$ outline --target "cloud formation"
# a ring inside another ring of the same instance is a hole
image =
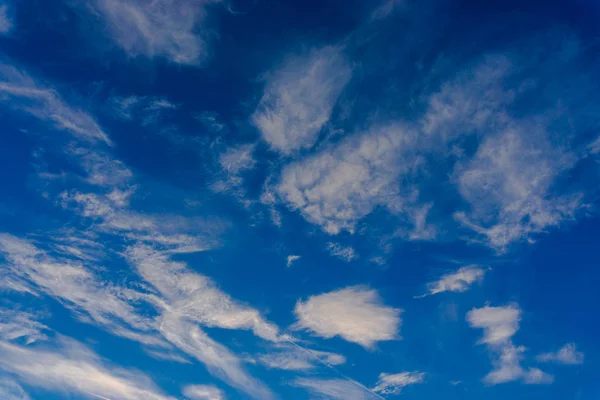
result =
[[[221,390],[216,387],[212,385],[189,385],[183,388],[183,393],[185,397],[191,400],[225,400],[226,398],[224,394]]]
[[[294,385],[305,389],[318,398],[329,400],[345,400],[349,399],[356,400],[368,400],[379,399],[381,398],[367,389],[354,382],[342,379],[327,379],[305,378],[299,378],[294,381]]]
[[[344,230],[354,233],[356,224],[360,219],[369,214],[378,206],[385,207],[393,213],[399,213],[405,210],[405,205],[415,198],[414,188],[403,188],[400,183],[402,176],[407,175],[419,166],[419,159],[413,152],[403,153],[413,147],[412,133],[406,128],[400,125],[389,125],[372,129],[346,138],[338,143],[299,161],[290,163],[282,169],[280,181],[276,188],[278,195],[291,209],[299,211],[306,220],[321,227],[328,234],[337,234]]]
[[[432,295],[444,292],[463,292],[468,290],[473,283],[482,281],[486,270],[477,265],[469,265],[460,268],[454,272],[450,272],[441,276],[438,280],[427,284],[427,288],[428,292],[424,295],[418,297],[422,297],[428,295]]]
[[[56,129],[68,132],[77,138],[90,142],[101,141],[110,145],[111,143],[107,135],[100,127],[90,114],[80,109],[72,107],[65,102],[55,90],[39,84],[32,78],[24,72],[19,70],[13,66],[5,64],[0,64],[0,101],[9,101],[10,106],[17,111],[25,113],[45,122],[51,122]]]
[[[495,357],[493,364],[495,368],[483,378],[484,382],[491,385],[499,384],[519,380],[527,384],[548,384],[553,382],[554,378],[550,375],[537,368],[523,368],[521,364],[526,347],[513,345],[512,337],[518,332],[521,316],[521,310],[516,304],[502,307],[495,307],[487,306],[469,311],[466,316],[470,327],[483,329],[484,334],[478,343],[487,345]]]
[[[372,390],[377,393],[385,395],[396,395],[401,393],[403,388],[410,385],[423,383],[424,381],[425,373],[417,372],[403,372],[394,374],[382,373],[379,376],[378,382]]]
[[[155,0],[150,2],[139,0],[124,2],[117,0],[94,0],[90,5],[93,11],[102,18],[106,25],[107,32],[117,45],[131,57],[142,56],[150,58],[157,57],[163,57],[172,62],[184,65],[199,65],[208,55],[207,43],[203,37],[199,25],[203,22],[208,4],[217,2],[217,0],[193,0],[189,1],[173,0]]]
[[[343,48],[332,46],[310,51],[307,55],[290,57],[278,69],[268,76],[263,95],[252,117],[252,122],[260,131],[264,140],[275,150],[285,154],[310,147],[315,143],[322,128],[329,121],[333,109],[343,89],[350,79],[352,72],[342,52]]]
[[[566,343],[562,348],[555,352],[545,353],[538,355],[537,360],[543,362],[552,362],[569,365],[576,365],[583,364],[584,360],[584,353],[577,350],[575,343]]]
[[[298,301],[294,310],[297,320],[294,329],[304,329],[324,338],[330,338],[338,336],[345,340],[359,344],[364,347],[369,348],[373,347],[378,341],[395,340],[399,338],[399,329],[401,322],[400,314],[402,310],[386,306],[382,302],[377,291],[361,286],[354,286],[323,294],[312,296],[305,301]]]
[[[339,354],[328,352],[309,349],[293,344],[282,345],[277,346],[274,352],[263,354],[258,357],[258,361],[269,368],[275,369],[295,371],[304,371],[314,369],[320,365],[331,366],[340,365],[346,363],[346,358]]]

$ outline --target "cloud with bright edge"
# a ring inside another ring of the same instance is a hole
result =
[[[183,393],[185,397],[191,400],[225,400],[226,398],[223,392],[218,388],[212,385],[189,385],[183,388]]]
[[[299,300],[296,304],[294,311],[297,321],[292,328],[307,330],[320,337],[331,338],[338,336],[345,340],[359,344],[366,348],[371,348],[378,342],[399,339],[399,330],[401,322],[400,314],[402,310],[384,305],[377,291],[361,286],[354,286],[310,297],[305,301]]]
[[[463,292],[468,290],[473,283],[482,281],[485,274],[486,270],[477,265],[469,265],[460,268],[456,271],[442,275],[438,280],[427,284],[427,293],[417,297],[423,297],[428,295],[432,295],[444,292]]]
[[[425,373],[419,372],[403,372],[394,374],[382,373],[379,376],[378,383],[371,389],[375,392],[384,395],[396,395],[401,393],[403,388],[410,385],[424,383]]]
[[[583,364],[584,360],[584,353],[577,350],[575,343],[566,343],[562,348],[555,352],[545,353],[541,354],[537,356],[537,360],[541,362],[551,362],[568,365],[576,365]]]
[[[292,266],[293,262],[294,263],[302,257],[298,255],[288,255],[287,258],[286,265],[288,268]]]
[[[38,84],[27,74],[10,65],[0,63],[0,101],[8,101],[11,107],[20,112],[25,113],[41,120],[52,122],[56,129],[68,132],[77,138],[90,142],[101,141],[110,145],[111,143],[107,135],[100,127],[91,115],[84,111],[70,106],[63,100],[55,90]]]
[[[340,47],[330,46],[311,51],[306,55],[289,57],[279,68],[267,76],[263,95],[251,119],[253,124],[258,128],[264,140],[275,150],[287,155],[298,150],[311,147],[316,141],[321,130],[328,121],[339,96],[351,77],[352,71],[345,58]]]
[[[189,1],[173,0],[156,0],[149,2],[141,0],[136,0],[125,2],[118,0],[94,0],[88,4],[92,11],[103,20],[107,33],[118,46],[130,57],[144,56],[149,58],[162,57],[174,63],[185,65],[198,65],[208,57],[208,46],[201,32],[201,26],[205,19],[207,5],[218,2],[218,0],[193,0]]]
[[[477,343],[486,345],[494,357],[493,361],[494,369],[483,378],[484,383],[492,385],[518,380],[526,384],[550,384],[554,381],[554,377],[537,368],[530,368],[526,369],[522,367],[523,355],[526,349],[522,346],[517,346],[513,344],[512,338],[518,331],[522,313],[517,304],[500,307],[487,306],[469,311],[466,317],[467,321],[472,328],[483,329],[484,335]]]

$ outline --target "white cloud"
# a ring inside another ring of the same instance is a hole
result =
[[[207,45],[201,34],[199,25],[204,21],[206,4],[218,2],[211,0],[184,1],[176,0],[156,0],[149,2],[141,0],[136,0],[125,2],[118,0],[95,0],[90,5],[95,12],[105,20],[109,36],[130,56],[163,57],[174,63],[189,65],[199,65],[207,56]]]
[[[419,384],[424,381],[425,373],[417,372],[401,372],[403,373],[392,374],[382,373],[379,375],[379,379],[376,385],[372,390],[377,393],[388,395],[399,395],[404,387],[414,384]]]
[[[0,308],[0,339],[9,341],[21,338],[23,338],[27,344],[30,344],[40,340],[47,340],[48,338],[44,332],[50,329],[38,321],[36,316],[30,313],[11,308],[4,308]]]
[[[344,364],[346,361],[345,357],[339,354],[328,352],[313,350],[301,347],[297,345],[279,345],[276,352],[264,354],[258,357],[258,361],[269,368],[275,369],[299,371],[311,370],[320,365],[332,366]]]
[[[327,249],[331,255],[339,258],[344,261],[349,262],[354,260],[359,257],[355,250],[351,247],[347,246],[343,246],[338,243],[329,242],[327,245]]]
[[[219,162],[223,170],[229,174],[236,175],[240,172],[254,168],[256,161],[253,156],[254,148],[254,144],[247,144],[235,147],[231,147],[219,155]]]
[[[83,263],[70,260],[57,260],[50,256],[27,241],[5,234],[0,234],[0,252],[4,254],[7,262],[3,265],[15,279],[28,283],[33,291],[40,292],[52,297],[60,302],[66,307],[74,311],[79,318],[85,321],[90,319],[115,334],[155,345],[163,343],[161,339],[153,337],[148,334],[153,328],[153,322],[149,319],[138,314],[136,310],[124,297],[123,289],[100,280],[91,269],[86,268]]]
[[[538,361],[545,362],[554,362],[563,364],[574,365],[582,364],[584,361],[584,353],[577,351],[576,345],[573,343],[567,343],[560,349],[556,352],[553,352],[541,354],[537,357]]]
[[[503,82],[510,74],[512,67],[511,61],[503,56],[489,56],[472,69],[460,73],[453,79],[443,84],[438,92],[431,95],[428,99],[427,109],[420,121],[422,131],[428,135],[434,135],[443,139],[442,144],[466,134],[476,133],[483,129],[488,130],[492,127],[506,123],[507,118],[504,107],[514,99],[514,92],[503,87]],[[440,143],[433,142],[434,146]]]
[[[14,26],[14,23],[10,13],[9,5],[4,1],[0,1],[0,35],[5,35],[11,32]]]
[[[451,272],[441,276],[439,280],[427,284],[428,293],[424,295],[432,295],[444,292],[463,292],[468,290],[473,283],[482,281],[486,270],[476,265],[469,265],[459,268],[456,272]]]
[[[236,301],[222,291],[207,277],[190,271],[184,263],[172,261],[164,254],[147,246],[140,245],[127,249],[126,257],[144,280],[154,286],[167,301],[169,312],[196,322],[208,327],[217,327],[227,329],[250,329],[257,336],[269,341],[278,341],[278,329],[275,325],[265,321],[257,310]]]
[[[478,343],[486,344],[495,357],[493,361],[494,369],[483,378],[484,383],[494,385],[519,380],[527,384],[547,384],[553,381],[552,376],[536,368],[524,369],[521,364],[525,347],[513,345],[512,337],[518,332],[521,316],[521,310],[516,304],[502,307],[496,307],[486,306],[482,308],[471,310],[467,315],[467,320],[471,327],[484,329],[484,336]]]
[[[417,168],[421,160],[414,150],[413,133],[398,124],[375,128],[344,139],[339,143],[303,160],[289,164],[282,171],[280,181],[276,189],[277,193],[292,209],[297,210],[310,222],[317,225],[330,234],[336,234],[343,230],[353,232],[358,221],[380,205],[395,213],[406,211],[406,204],[414,201],[417,194],[413,188],[401,188],[401,178]]]
[[[599,154],[600,152],[600,135],[598,138],[591,143],[588,147],[588,148],[592,155],[593,154]]]
[[[383,305],[377,292],[362,286],[354,286],[323,294],[310,297],[305,301],[298,301],[295,308],[295,314],[298,320],[294,327],[296,329],[306,329],[321,337],[330,338],[338,336],[348,341],[356,343],[368,348],[372,347],[377,341],[393,340],[398,339],[399,328],[401,321],[400,315],[402,310]]]
[[[95,398],[116,398],[126,400],[137,400],[141,399],[158,400],[174,400],[174,398],[163,394],[148,377],[139,372],[126,370],[110,366],[90,350],[78,342],[71,339],[62,339],[62,345],[58,348],[25,347],[6,342],[0,342],[0,368],[12,374],[17,376],[30,385],[58,391],[65,391]]]
[[[294,381],[294,385],[306,389],[316,397],[321,399],[332,400],[365,400],[380,399],[381,397],[373,393],[356,382],[340,379],[325,379],[299,378]]]
[[[268,77],[264,93],[252,117],[252,121],[272,148],[283,153],[288,154],[299,149],[311,147],[315,142],[321,129],[329,120],[334,106],[343,89],[350,79],[352,71],[342,54],[342,48],[329,46],[321,49],[311,51],[308,55],[301,57],[291,57],[276,71]]]
[[[455,216],[458,221],[485,237],[490,246],[502,250],[513,242],[525,239],[550,227],[558,225],[564,220],[574,218],[575,213],[582,204],[582,196],[578,194],[556,194],[552,192],[552,184],[562,173],[572,166],[575,160],[574,156],[560,147],[552,144],[546,134],[537,126],[524,124],[507,128],[501,132],[487,136],[480,145],[474,157],[470,160],[457,166],[454,176],[462,197],[471,205],[470,213],[459,212]]]
[[[297,255],[289,255],[287,258],[286,265],[288,268],[292,266],[293,263],[301,258],[301,256]]]
[[[91,115],[84,111],[70,106],[64,102],[56,91],[38,84],[30,76],[10,65],[0,64],[0,100],[8,103],[12,108],[31,115],[41,120],[53,123],[56,129],[67,131],[75,137],[89,141],[102,141],[111,145],[110,140]]]
[[[223,392],[218,388],[214,386],[210,385],[189,385],[183,388],[183,392],[184,396],[191,400],[225,400],[226,398]]]
[[[205,365],[210,373],[234,387],[242,391],[252,398],[260,400],[268,400],[273,398],[273,394],[264,384],[248,375],[243,368],[241,360],[225,347],[210,338],[194,324],[189,322],[173,313],[167,313],[162,316],[160,329],[165,338],[186,353],[194,357]]]

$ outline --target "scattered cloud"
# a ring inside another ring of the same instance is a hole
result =
[[[401,393],[404,387],[414,384],[424,383],[425,373],[419,372],[401,372],[403,373],[392,374],[382,373],[379,375],[379,379],[376,385],[372,390],[377,393],[385,395],[396,395]]]
[[[223,392],[218,388],[212,385],[189,385],[183,388],[183,393],[185,397],[191,400],[225,400],[226,398]]]
[[[287,258],[286,265],[289,269],[291,267],[293,263],[301,258],[301,256],[297,255],[289,255]]]
[[[308,55],[289,57],[278,70],[268,76],[264,93],[252,117],[252,122],[260,131],[265,141],[275,150],[288,155],[297,150],[311,147],[315,143],[322,128],[329,121],[332,111],[339,96],[351,77],[352,71],[342,53],[343,49],[339,47],[329,46],[316,50],[312,50]]]
[[[469,213],[457,212],[454,217],[460,222],[486,238],[487,244],[501,251],[513,242],[528,238],[568,219],[573,219],[577,210],[582,206],[582,194],[556,194],[552,192],[552,185],[558,176],[573,165],[575,159],[572,154],[551,143],[545,133],[540,131],[538,126],[514,126],[494,135],[487,136],[480,145],[474,158],[456,167],[454,174],[461,195],[472,206]]]
[[[361,286],[354,286],[323,294],[309,297],[306,301],[298,301],[294,311],[298,321],[294,326],[295,329],[303,329],[308,330],[321,337],[328,338],[339,336],[345,340],[359,344],[364,347],[369,348],[373,347],[378,341],[395,340],[399,338],[399,329],[401,322],[400,314],[402,310],[383,305],[377,291]]]
[[[252,169],[256,165],[256,161],[253,156],[254,148],[254,144],[248,144],[235,147],[231,147],[219,155],[219,162],[222,169],[229,174],[236,175],[243,171]]]
[[[537,360],[543,362],[553,362],[563,364],[572,365],[576,365],[583,364],[584,360],[584,353],[577,350],[575,343],[567,343],[560,349],[556,352],[545,353],[538,355]]]
[[[427,293],[419,297],[423,297],[428,295],[432,295],[444,292],[463,292],[468,290],[473,283],[482,281],[485,274],[486,270],[477,265],[469,265],[459,268],[457,271],[448,273],[441,276],[439,280],[427,284]]]
[[[158,121],[165,112],[176,109],[179,107],[165,98],[150,96],[141,96],[132,95],[124,97],[118,96],[112,97],[109,101],[112,113],[119,118],[129,120],[139,120],[142,125],[146,126],[154,124]]]
[[[403,151],[413,148],[414,142],[410,130],[399,125],[391,125],[372,129],[363,133],[347,137],[340,142],[313,155],[287,165],[283,169],[279,183],[276,188],[277,193],[291,209],[297,210],[310,222],[319,226],[327,233],[337,234],[343,230],[354,232],[356,223],[362,218],[370,213],[378,206],[383,206],[394,213],[400,213],[406,210],[406,204],[412,202],[418,194],[413,187],[401,188],[401,178],[417,168],[421,159],[412,152]]]
[[[258,356],[258,361],[269,368],[283,370],[302,371],[311,370],[320,365],[333,366],[344,364],[347,358],[339,354],[328,352],[307,349],[294,344],[282,345],[277,345],[277,351]]]
[[[471,310],[467,315],[467,320],[471,327],[483,329],[484,335],[478,343],[487,345],[495,357],[493,364],[495,368],[482,379],[485,383],[493,385],[519,380],[527,384],[546,384],[554,382],[552,376],[536,368],[524,369],[521,364],[526,347],[513,345],[512,337],[518,332],[521,316],[521,310],[516,304],[502,307],[496,307],[486,306],[482,308]]]
[[[329,400],[345,400],[349,399],[356,400],[365,400],[380,399],[381,397],[373,393],[356,382],[342,379],[327,379],[305,378],[299,378],[294,381],[294,385],[305,389],[318,398]]]
[[[48,336],[44,332],[49,330],[49,328],[43,324],[39,322],[37,316],[28,312],[20,311],[13,308],[4,308],[0,308],[0,339],[2,340],[11,341],[17,339],[24,339],[25,343],[29,345],[37,341],[47,340]]]
[[[99,141],[111,144],[110,140],[106,134],[91,115],[80,109],[72,107],[63,101],[56,91],[37,83],[27,74],[10,65],[0,64],[0,101],[7,102],[13,109],[30,115],[40,120],[52,123],[56,129],[66,131],[77,138],[92,142]]]
[[[72,339],[62,338],[59,348],[48,348],[21,346],[0,340],[0,368],[20,378],[30,385],[56,391],[61,391],[99,398],[117,398],[127,400],[149,399],[156,400],[174,400],[174,398],[163,394],[148,377],[141,373],[111,366],[82,344]]]
[[[352,247],[348,246],[343,246],[339,243],[329,242],[327,245],[327,249],[331,255],[341,259],[344,261],[349,262],[354,260],[359,257],[356,252]]]
[[[176,0],[155,0],[151,2],[136,0],[124,2],[117,0],[94,0],[89,6],[106,24],[107,32],[119,47],[131,57],[143,56],[148,58],[163,57],[174,63],[186,65],[198,65],[208,57],[207,43],[202,34],[200,26],[204,20],[207,4],[218,2],[214,0],[180,1]]]

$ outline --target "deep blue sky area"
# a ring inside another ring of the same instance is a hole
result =
[[[223,0],[0,0],[0,399],[223,400],[507,399],[600,400],[599,294],[600,192],[600,6],[595,1]]]

